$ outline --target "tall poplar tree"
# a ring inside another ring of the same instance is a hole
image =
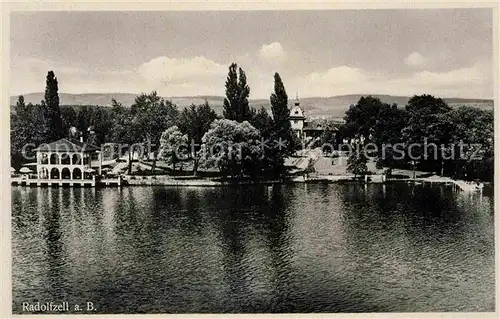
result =
[[[284,158],[292,153],[294,148],[294,141],[289,116],[290,118],[290,111],[288,107],[288,97],[282,80],[278,72],[274,74],[274,92],[270,97],[271,106],[273,117],[273,127],[271,137],[271,141],[273,144],[269,155],[272,157],[273,169],[275,175],[284,175]]]
[[[275,73],[274,78],[274,88],[275,92],[270,96],[271,107],[275,129],[277,131],[283,134],[283,138],[288,138],[288,134],[291,134],[290,113],[288,106],[288,97],[283,83],[279,73]]]
[[[49,71],[46,78],[46,86],[44,99],[45,103],[45,113],[46,117],[49,122],[49,131],[47,137],[48,141],[53,141],[62,138],[65,134],[61,117],[61,113],[59,105],[58,82],[53,71]]]
[[[229,68],[228,76],[226,80],[226,98],[224,99],[223,110],[224,118],[240,122],[252,120],[252,112],[250,109],[248,100],[250,89],[247,83],[245,72],[240,68],[238,68],[236,63],[232,63]]]

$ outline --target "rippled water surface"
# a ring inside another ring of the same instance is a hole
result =
[[[260,312],[494,311],[494,229],[493,198],[487,194],[471,196],[448,188],[400,185],[301,185],[201,188],[142,187],[90,189],[70,188],[12,188],[13,313],[22,313],[22,302],[67,302],[71,305],[91,301],[100,313]]]

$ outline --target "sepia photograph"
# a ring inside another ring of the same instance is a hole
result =
[[[497,92],[495,35],[498,22],[494,7],[456,8],[209,10],[10,11],[9,16],[9,91],[10,160],[10,222],[12,315],[206,314],[351,313],[496,313],[494,183],[494,105]]]

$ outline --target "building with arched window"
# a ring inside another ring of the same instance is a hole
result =
[[[63,138],[57,141],[47,144],[42,144],[35,149],[37,162],[36,163],[38,179],[63,180],[63,179],[74,180],[92,179],[95,172],[91,165],[93,161],[100,161],[100,149],[93,145],[87,144],[77,140]],[[99,165],[99,174],[101,169]]]

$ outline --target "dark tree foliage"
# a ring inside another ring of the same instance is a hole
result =
[[[352,151],[348,159],[347,166],[347,170],[351,172],[357,177],[358,175],[362,175],[366,174],[368,170],[367,167],[367,157],[362,148],[363,147],[362,145],[358,145],[356,149]]]
[[[128,174],[130,174],[132,169],[132,146],[140,140],[140,135],[136,126],[133,122],[133,117],[130,108],[126,108],[120,103],[113,99],[112,104],[111,117],[112,115],[112,132],[110,136],[110,142],[116,143],[120,145],[118,152],[120,157],[126,151],[128,155]]]
[[[257,178],[261,173],[262,149],[260,143],[261,138],[260,132],[247,121],[240,123],[232,120],[220,119],[213,122],[210,129],[203,137],[203,146],[200,153],[201,166],[206,168],[217,169],[224,177],[239,178]]]
[[[391,169],[400,166],[404,158],[404,141],[401,132],[405,127],[408,119],[408,115],[405,109],[399,108],[395,103],[391,106],[384,104],[379,111],[374,129],[374,141],[377,147],[377,166],[381,167],[385,166]],[[397,151],[399,148],[400,152]]]
[[[94,132],[93,137],[94,139],[93,144],[98,146],[104,144],[110,135],[112,128],[112,122],[111,115],[109,111],[95,106],[92,116],[91,121],[91,130]],[[92,143],[89,140],[88,143]]]
[[[331,128],[330,127],[326,127],[320,137],[320,143],[321,145],[325,145],[327,144],[332,146],[333,147],[337,146],[336,145],[336,136],[337,132]]]
[[[271,147],[265,155],[269,154],[271,165],[271,169],[275,177],[281,177],[286,173],[284,165],[285,157],[292,155],[295,149],[297,141],[294,137],[290,122],[290,111],[288,107],[288,97],[282,80],[278,72],[274,74],[274,92],[270,97],[271,108],[273,116],[273,127],[272,132],[270,135],[271,143]]]
[[[273,125],[273,120],[270,116],[267,110],[262,106],[252,119],[250,122],[253,126],[259,130],[263,138],[269,138],[270,135],[273,130],[274,126]]]
[[[430,95],[423,95],[419,96],[413,96],[408,102],[405,109],[408,113],[408,120],[406,126],[402,131],[402,136],[407,148],[407,154],[409,158],[408,161],[413,161],[416,157],[417,167],[422,170],[434,172],[442,171],[443,167],[443,153],[442,148],[447,149],[451,142],[454,129],[454,124],[449,118],[447,114],[453,109],[443,100]],[[421,145],[421,147],[414,147],[410,149],[410,145]],[[437,148],[432,146],[432,144],[437,145]]]
[[[350,107],[345,116],[346,121],[345,130],[342,135],[352,137],[365,137],[365,143],[372,142],[376,144],[378,153],[377,162],[377,167],[416,169],[458,178],[492,180],[494,159],[493,152],[493,113],[473,107],[460,107],[453,110],[443,99],[428,95],[412,96],[403,110],[395,105],[389,105],[371,97],[362,97],[357,104]],[[362,168],[363,160],[361,154],[352,154],[348,170],[352,171],[358,166]],[[472,159],[474,153],[477,157]]]
[[[194,160],[193,173],[197,174],[199,160],[197,153],[200,149],[203,136],[210,128],[211,123],[217,118],[217,114],[209,105],[207,100],[203,105],[192,105],[181,112],[179,117],[178,126],[180,131],[188,136],[190,148],[190,157]],[[193,146],[191,150],[191,142]]]
[[[35,105],[30,104],[26,105],[24,101],[24,97],[20,96],[11,113],[11,133],[10,137],[11,145],[11,166],[18,169],[25,163],[35,161],[35,153],[33,152],[33,148],[48,141],[49,129],[49,121],[46,117],[46,110],[44,103]]]
[[[69,135],[69,129],[70,131],[71,127],[76,127],[77,119],[77,113],[73,107],[69,106],[61,106],[61,117],[63,125],[64,132]]]
[[[237,121],[238,122],[249,121],[252,117],[251,111],[248,100],[250,89],[247,83],[245,72],[234,63],[229,66],[229,70],[225,85],[226,89],[226,96],[223,105],[223,114],[224,118]]]
[[[76,120],[76,127],[82,136],[84,141],[87,141],[89,132],[89,127],[91,126],[93,114],[94,110],[93,107],[86,106],[82,106],[78,112]]]
[[[149,94],[142,94],[136,97],[134,104],[131,107],[132,122],[141,140],[138,142],[143,142],[147,145],[151,145],[153,153],[153,162],[151,170],[153,172],[155,168],[158,154],[158,150],[162,133],[167,129],[177,123],[179,115],[179,112],[176,105],[171,102],[165,100],[159,96],[155,90]]]
[[[11,133],[10,137],[11,151],[11,164],[15,169],[19,169],[24,161],[25,162],[23,155],[23,147],[33,139],[32,124],[28,108],[25,104],[23,96],[19,96],[18,101],[14,107],[14,112],[11,112]]]
[[[391,105],[384,103],[378,98],[369,96],[365,97],[361,97],[357,104],[350,107],[345,116],[346,123],[342,133],[344,136],[352,138],[364,137],[364,144],[370,143],[375,143],[377,154],[377,167],[387,166],[390,168],[398,166],[397,154],[395,154],[393,146],[398,143],[403,143],[401,132],[406,125],[407,121],[407,112],[403,109],[398,108],[396,104]],[[404,158],[401,158],[402,163]]]
[[[482,110],[474,107],[466,106],[462,106],[449,112],[450,119],[455,125],[455,130],[453,133],[453,149],[455,160],[446,162],[448,173],[458,178],[471,179],[479,179],[489,181],[493,181],[494,173],[494,118],[492,110]]]
[[[11,111],[11,165],[19,169],[24,163],[35,161],[33,147],[70,135],[70,131],[76,130],[85,140],[98,145],[110,142],[128,145],[129,173],[131,173],[131,145],[149,143],[158,146],[162,132],[174,132],[172,139],[178,140],[186,138],[196,144],[191,153],[195,173],[202,154],[199,144],[214,145],[221,141],[239,141],[247,154],[237,162],[228,157],[234,150],[228,148],[221,159],[214,162],[205,156],[205,164],[221,168],[232,176],[273,177],[282,177],[286,175],[284,160],[301,144],[290,128],[288,97],[282,79],[277,72],[274,76],[274,91],[270,97],[272,117],[264,107],[258,110],[249,106],[249,89],[245,72],[234,63],[230,66],[225,85],[226,91],[223,108],[224,120],[217,120],[217,115],[206,102],[201,105],[192,105],[179,113],[176,105],[162,98],[155,92],[138,95],[131,107],[125,107],[114,99],[111,108],[96,106],[60,106],[58,91],[58,81],[53,71],[47,73],[44,100],[35,105],[25,103],[24,97],[20,96]],[[320,139],[322,143],[336,144],[343,138],[350,138],[361,147],[370,142],[377,146],[377,167],[397,168],[417,168],[422,170],[465,179],[493,180],[494,152],[494,121],[493,112],[465,106],[453,108],[440,98],[425,94],[413,96],[404,109],[394,104],[390,105],[372,96],[362,97],[345,112],[345,125],[327,126]],[[367,155],[362,151],[354,151],[348,159],[348,170],[359,176],[366,173]],[[154,160],[152,170],[154,170],[158,153],[157,148],[153,147]],[[411,155],[419,158],[414,161],[410,156],[410,146],[415,144],[421,147],[413,148]],[[262,150],[260,138],[267,142],[267,148]],[[401,152],[395,152],[394,145],[401,145]],[[437,147],[424,148],[432,143]]]
[[[275,73],[274,78],[274,93],[270,97],[271,108],[273,116],[274,127],[274,131],[281,137],[289,142],[291,141],[291,137],[292,133],[290,121],[290,110],[288,107],[288,97],[284,85],[280,76],[278,73]]]
[[[63,126],[59,104],[58,86],[58,82],[53,71],[49,71],[46,78],[46,86],[45,93],[44,97],[45,115],[48,120],[49,124],[49,134],[47,137],[47,141],[54,141],[61,138],[65,136],[65,132]]]
[[[201,144],[203,135],[210,129],[210,124],[217,118],[217,114],[215,112],[210,106],[206,100],[205,103],[200,105],[192,105],[184,109],[180,114],[178,125],[179,128],[182,133],[187,135],[189,139],[194,141],[194,143],[199,145]],[[195,149],[198,150],[199,146]]]
[[[250,122],[261,134],[261,139],[263,143],[263,157],[259,164],[262,167],[259,167],[259,174],[264,176],[273,174],[273,168],[278,165],[276,162],[278,158],[276,150],[272,149],[274,146],[273,138],[274,136],[274,125],[273,120],[266,109],[262,106],[255,115]]]
[[[346,121],[344,134],[349,137],[364,137],[366,143],[368,143],[373,134],[379,111],[384,105],[379,98],[369,96],[365,97],[361,97],[357,104],[350,106],[344,117],[345,123]]]

